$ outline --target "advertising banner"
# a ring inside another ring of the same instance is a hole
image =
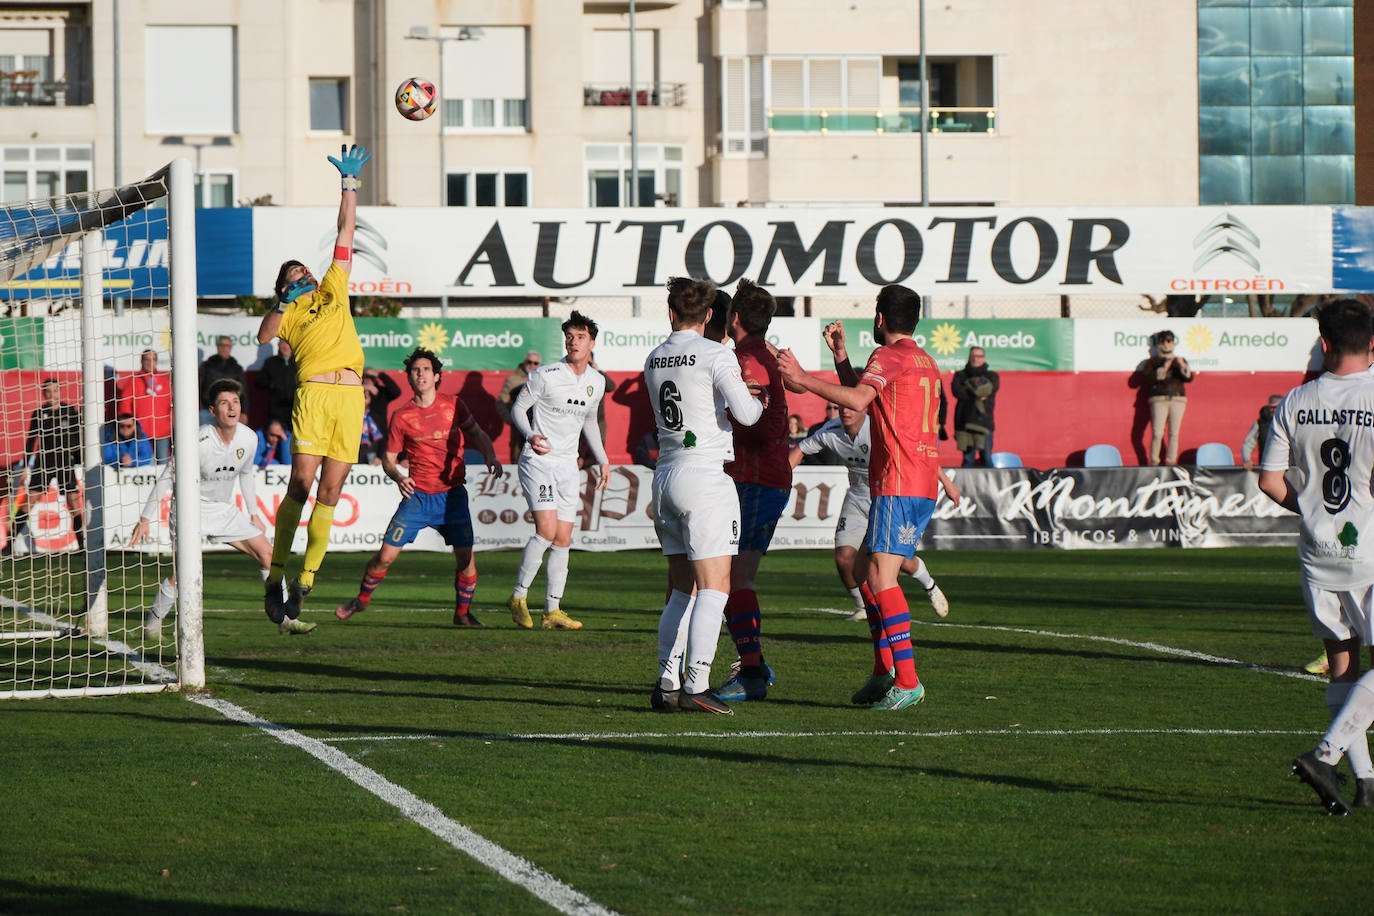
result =
[[[1196,371],[1254,372],[1301,371],[1322,366],[1317,324],[1314,318],[1245,318],[1229,319],[1197,318],[1187,319],[1162,316],[1149,319],[1075,319],[1073,323],[1073,368],[1078,371],[1130,372],[1149,355],[1152,335],[1166,329],[1174,331],[1177,352]]]
[[[1368,293],[1374,290],[1374,207],[1337,206],[1333,208],[1332,233],[1333,289],[1353,293]]]
[[[726,208],[706,209],[360,208],[351,289],[355,295],[408,296],[660,296],[668,276],[702,276],[726,287],[747,276],[781,295],[870,295],[893,282],[955,295],[1127,293],[1297,293],[1330,291],[1332,284],[1330,207],[1240,206],[1181,208]],[[322,270],[331,257],[336,209],[264,207],[253,212],[253,294],[267,296],[285,251]],[[423,256],[416,256],[416,240],[423,240]]]
[[[662,318],[610,319],[599,321],[599,333],[594,353],[598,367],[606,371],[641,371],[649,352],[668,338],[671,330],[665,310]],[[817,368],[825,350],[825,368],[829,368],[829,352],[820,338],[823,322],[814,318],[774,318],[765,337],[778,349],[791,349],[806,368]],[[560,359],[563,351],[560,335],[557,353]]]
[[[1299,518],[1282,509],[1257,489],[1257,475],[1242,469],[1177,468],[1144,467],[1038,470],[1025,469],[1007,470],[981,469],[948,472],[963,490],[959,507],[941,499],[922,543],[932,549],[1042,547],[1072,549],[1296,545]]]
[[[998,371],[1069,371],[1073,370],[1074,326],[1072,321],[1063,319],[939,319],[923,320],[918,326],[913,339],[935,359],[941,371],[952,371],[964,368],[969,348],[976,346],[985,349],[989,366]],[[846,350],[855,369],[862,369],[875,346],[872,320],[844,319]],[[821,365],[812,367],[802,360],[807,368],[831,368],[831,355],[822,341]]]
[[[0,317],[0,369],[40,369],[48,365],[45,358],[45,318],[18,318]]]
[[[1043,548],[1074,549],[1296,545],[1298,518],[1278,507],[1257,490],[1255,475],[1241,469],[1129,468],[1036,470],[952,469],[948,472],[963,491],[959,507],[941,497],[921,545],[922,550]],[[572,541],[574,549],[601,551],[658,548],[650,499],[652,470],[637,466],[615,467],[607,490],[596,492],[594,473],[584,474],[582,499]],[[793,488],[770,549],[829,549],[848,482],[844,467],[803,467],[795,470]],[[375,551],[400,498],[394,485],[375,466],[359,466],[351,472],[336,511],[330,551]],[[468,492],[478,550],[519,549],[527,540],[534,526],[512,466],[502,478],[469,468]],[[106,470],[108,545],[123,550],[156,475],[155,469]],[[259,473],[258,509],[270,526],[285,492],[289,469],[273,467]],[[408,549],[447,551],[439,535],[428,530]],[[159,524],[153,526],[158,550],[170,549],[165,499]],[[62,530],[45,531],[43,545],[75,544]],[[306,512],[294,543],[296,551],[304,550]],[[61,527],[61,516],[55,492],[50,524]]]

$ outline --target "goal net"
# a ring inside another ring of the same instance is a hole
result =
[[[201,571],[198,549],[173,545],[166,500],[155,510],[146,544],[134,546],[130,538],[174,441],[195,444],[199,405],[196,380],[194,224],[190,164],[180,159],[145,180],[110,190],[0,204],[0,527],[0,699],[109,694],[204,686],[200,620]],[[178,610],[159,622],[153,611],[162,581],[173,575],[179,580]],[[177,538],[198,548],[199,524],[195,510],[179,515]],[[173,480],[179,503],[197,506],[195,479]]]

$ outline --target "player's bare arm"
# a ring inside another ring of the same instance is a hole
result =
[[[415,491],[415,485],[408,475],[400,469],[397,463],[399,453],[392,452],[384,450],[382,457],[382,467],[385,474],[396,483],[399,491],[403,498],[409,498]]]
[[[1276,503],[1286,509],[1295,513],[1299,512],[1297,493],[1288,480],[1282,470],[1262,470],[1258,482],[1259,489]]]
[[[149,520],[145,518],[140,518],[134,527],[130,536],[130,545],[138,545],[150,541]]]
[[[834,403],[859,411],[864,411],[877,395],[878,390],[868,385],[849,386],[828,382],[806,373],[801,367],[794,354],[789,350],[779,351],[778,364],[784,378],[789,378],[808,391]]]
[[[494,447],[489,437],[478,424],[475,419],[471,419],[467,424],[461,427],[465,443],[471,443],[483,454],[487,471],[495,477],[500,478],[504,476],[505,470],[495,453]]]
[[[850,387],[856,386],[858,382],[858,376],[851,364],[848,357],[845,342],[845,336],[842,323],[837,320],[829,323],[823,330],[823,338],[832,353],[835,368],[840,384]]]
[[[953,480],[946,475],[943,469],[937,469],[940,484],[949,500],[957,507],[960,505],[962,495],[961,490]]]

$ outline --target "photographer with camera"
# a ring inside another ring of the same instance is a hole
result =
[[[965,368],[954,374],[951,384],[951,390],[956,401],[954,423],[956,444],[963,453],[962,467],[990,466],[990,457],[993,450],[993,440],[995,397],[1000,385],[999,374],[988,367],[984,348],[971,346]]]
[[[1160,465],[1166,425],[1168,430],[1168,444],[1162,464],[1172,466],[1177,464],[1182,420],[1187,403],[1184,386],[1195,377],[1185,358],[1175,355],[1175,334],[1167,328],[1152,337],[1153,353],[1139,365],[1132,380],[1132,387],[1143,387],[1147,389],[1151,421],[1150,464]]]

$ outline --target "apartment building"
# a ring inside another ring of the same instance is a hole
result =
[[[131,180],[179,154],[192,158],[202,179],[201,204],[222,207],[268,198],[280,205],[329,204],[332,178],[318,163],[341,142],[361,142],[378,153],[366,201],[404,206],[628,206],[632,101],[639,140],[639,204],[668,207],[791,204],[909,204],[921,201],[920,6],[911,0],[639,0],[635,6],[635,77],[631,86],[629,3],[594,0],[104,0],[41,2],[0,2],[0,93],[6,201]],[[1030,4],[1009,0],[950,0],[926,4],[928,200],[938,204],[1190,204],[1198,202],[1198,0],[1124,4],[1107,0]],[[425,122],[405,122],[391,107],[392,89],[409,75],[443,84],[442,114]]]

